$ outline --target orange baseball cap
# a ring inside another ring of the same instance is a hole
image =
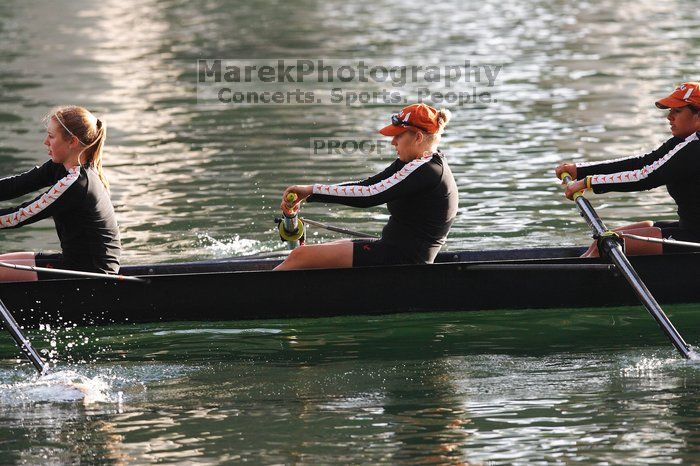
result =
[[[440,128],[438,119],[439,113],[436,109],[422,103],[410,105],[404,108],[397,114],[392,115],[391,119],[392,123],[379,130],[382,135],[389,136],[395,136],[403,133],[408,130],[415,131],[413,128],[424,131],[431,134],[437,133]]]
[[[690,105],[700,107],[700,82],[685,82],[676,88],[673,93],[666,97],[655,102],[656,106],[661,109],[684,107]]]

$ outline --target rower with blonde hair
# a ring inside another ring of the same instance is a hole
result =
[[[24,173],[0,179],[0,200],[9,200],[43,189],[43,193],[31,200],[14,207],[0,209],[0,229],[17,228],[48,218],[53,218],[62,249],[62,253],[28,252],[17,252],[0,255],[0,261],[14,264],[105,273],[118,273],[121,248],[118,227],[109,194],[109,184],[102,170],[102,160],[107,128],[105,124],[85,108],[74,106],[66,106],[54,109],[46,115],[47,133],[44,141],[50,160]],[[30,281],[45,278],[42,273],[2,268],[0,272],[0,281]]]
[[[391,215],[378,240],[341,240],[325,244],[305,245],[292,250],[288,258],[275,270],[432,263],[445,241],[457,213],[458,189],[445,156],[438,148],[442,133],[450,118],[449,110],[439,110],[424,104],[415,104],[406,107],[392,117],[390,124],[379,131],[382,135],[392,137],[392,145],[396,148],[397,158],[383,171],[364,180],[331,185],[323,184],[289,186],[285,191],[281,207],[286,214],[294,215],[301,201],[332,203],[363,208],[386,204]],[[289,205],[287,200],[290,193],[296,194],[296,201]]]

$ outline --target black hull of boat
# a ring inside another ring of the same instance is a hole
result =
[[[60,279],[37,282],[0,284],[0,296],[21,324],[35,327],[38,323],[92,325],[172,321],[217,321],[316,317],[421,312],[564,308],[618,306],[639,304],[624,279],[602,260],[578,259],[579,248],[559,248],[501,251],[470,251],[441,254],[436,264],[275,272],[269,270],[280,261],[273,259],[248,259],[123,267],[123,274],[149,277],[149,284],[108,281],[100,279]],[[634,267],[661,304],[700,303],[700,253],[631,257]]]

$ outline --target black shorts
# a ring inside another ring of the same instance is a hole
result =
[[[406,264],[417,263],[406,252],[391,244],[381,240],[353,240],[353,258],[352,267]]]
[[[85,263],[90,259],[81,260],[81,259],[66,260],[63,254],[59,253],[48,253],[40,252],[35,254],[35,263],[37,267],[72,270],[99,273],[108,273],[96,267],[89,263]],[[37,272],[37,276],[39,280],[66,278],[64,276],[47,272]]]
[[[660,222],[655,222],[653,226],[661,229],[661,233],[663,238],[681,241],[700,243],[700,235],[697,234],[689,230],[681,228],[679,221],[662,221]],[[693,252],[692,248],[674,245],[664,244],[663,247],[663,253],[672,253]]]
[[[45,268],[66,269],[67,268],[62,253],[46,253],[40,252],[35,254],[35,266]],[[37,272],[37,276],[39,280],[52,279],[59,278],[60,276],[56,274],[52,274],[44,272]]]

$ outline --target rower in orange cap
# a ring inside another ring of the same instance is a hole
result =
[[[424,104],[413,104],[391,117],[391,123],[379,131],[382,135],[391,136],[398,157],[383,171],[362,181],[333,184],[294,185],[287,188],[282,197],[282,209],[288,213],[295,212],[301,201],[333,203],[363,208],[386,204],[391,215],[378,240],[341,240],[323,244],[305,245],[292,250],[286,260],[275,269],[330,268],[401,264],[432,263],[443,244],[457,213],[458,191],[454,178],[443,153],[438,150],[441,135],[450,118],[449,110],[438,110]],[[287,204],[288,193],[296,193],[297,199],[291,206]]]
[[[657,149],[644,155],[590,163],[565,163],[558,166],[555,171],[558,178],[564,172],[569,173],[576,181],[567,187],[566,196],[571,199],[573,194],[584,189],[591,189],[596,193],[615,191],[626,192],[648,190],[665,185],[677,205],[678,220],[670,222],[653,222],[649,220],[621,227],[614,231],[654,238],[666,238],[690,242],[700,242],[700,137],[700,82],[686,82],[677,87],[669,96],[656,101],[656,106],[661,109],[668,109],[668,119],[672,136]],[[676,245],[653,243],[625,238],[625,249],[628,254],[637,255],[689,251]],[[584,255],[584,257],[599,255],[595,242]]]

